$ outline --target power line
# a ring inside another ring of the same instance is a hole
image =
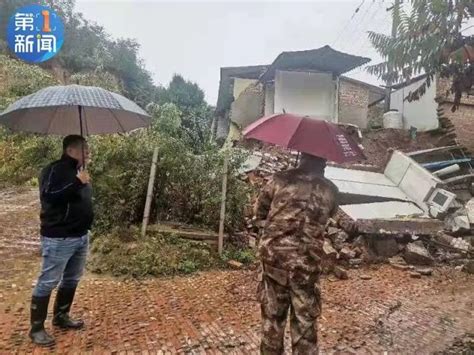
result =
[[[345,44],[340,47],[343,48],[347,48],[346,45],[350,45],[351,49],[356,43],[360,43],[360,39],[364,34],[364,29],[369,21],[374,17],[377,11],[377,8],[374,8],[375,11],[371,12],[370,11],[370,16],[367,16],[369,12],[373,7],[376,2],[377,1],[373,0],[369,6],[366,9],[360,18],[358,23],[355,24],[356,26],[349,36],[345,39],[347,40],[343,43]],[[368,19],[365,21],[363,20]]]
[[[356,34],[354,39],[348,38],[349,47],[342,47],[347,49],[345,50],[352,53],[353,49],[356,54],[365,55],[367,51],[371,48],[371,43],[366,33],[369,29],[374,32],[378,33],[382,32],[382,27],[386,24],[386,20],[385,16],[375,16],[382,11],[384,2],[383,0],[378,1],[374,1],[372,5],[376,2],[378,3],[378,6],[374,7],[374,10],[369,13],[370,8],[365,11],[368,13],[367,20],[357,28],[361,30],[353,31]],[[370,64],[368,63],[351,71],[346,74],[351,76],[359,74],[366,71],[366,69]],[[357,48],[354,47],[361,44],[363,45]]]
[[[372,47],[371,43],[368,37],[367,33],[370,27],[370,31],[377,33],[381,33],[382,31],[382,27],[387,24],[386,23],[386,18],[383,16],[379,16],[377,21],[371,27],[369,24],[365,30],[360,33],[363,35],[365,35],[365,39],[363,43],[364,43],[360,53],[364,53]],[[380,1],[378,6],[370,18],[374,19],[376,14],[382,10],[383,1]]]
[[[346,23],[345,25],[338,35],[334,43],[334,45],[336,45],[344,32],[356,15],[360,10],[361,6],[362,7],[366,0],[362,0],[361,4],[355,9],[350,19]]]

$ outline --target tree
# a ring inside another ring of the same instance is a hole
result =
[[[158,103],[172,103],[178,106],[183,111],[191,110],[197,108],[205,103],[204,94],[203,90],[195,83],[185,80],[180,74],[175,74],[169,84],[167,89],[161,88],[158,93]]]
[[[135,40],[129,39],[120,39],[113,41],[106,42],[106,50],[108,54],[103,64],[105,69],[121,79],[125,96],[136,102],[143,107],[154,101],[155,87],[152,80],[151,75],[144,67],[143,61],[139,58],[138,53],[140,46]]]
[[[120,83],[118,79],[112,74],[108,72],[99,70],[93,71],[81,72],[71,75],[69,82],[80,85],[91,86],[96,86],[117,93],[122,94],[122,88]]]
[[[123,90],[123,94],[143,107],[154,100],[156,89],[150,74],[145,68],[143,63],[138,54],[140,46],[135,40],[129,39],[112,40],[103,27],[86,19],[82,14],[74,11],[75,0],[43,0],[42,3],[53,8],[62,18],[65,29],[65,39],[63,47],[56,57],[49,61],[41,63],[41,67],[48,69],[59,67],[66,71],[66,76],[81,73],[100,73],[100,76],[107,76],[106,71],[119,79],[119,87]],[[5,44],[6,27],[10,15],[18,8],[32,3],[27,0],[1,0],[0,5],[0,22],[1,26],[0,41],[0,52],[10,54]],[[89,82],[89,78],[80,77]],[[72,80],[77,82],[76,78]]]
[[[175,74],[169,84],[167,88],[161,87],[157,89],[157,101],[160,106],[166,103],[171,103],[175,105],[181,113],[181,123],[182,137],[192,148],[195,153],[199,153],[203,151],[210,140],[210,128],[213,116],[213,109],[206,103],[204,92],[196,83],[185,80],[181,75]]]
[[[470,0],[411,0],[409,4],[391,7],[393,21],[398,24],[396,38],[379,33],[369,32],[369,38],[372,44],[386,61],[368,67],[368,72],[377,76],[387,82],[398,83],[408,80],[419,74],[426,74],[425,78],[417,89],[409,93],[406,99],[410,101],[419,99],[426,91],[433,81],[436,74],[443,78],[450,78],[452,83],[450,91],[454,94],[454,102],[453,111],[459,104],[463,93],[469,94],[474,84],[474,36],[465,35],[463,27],[474,12],[474,3]]]
[[[10,58],[0,54],[0,111],[6,107],[6,106],[22,96],[28,95],[47,86],[58,84],[54,77],[48,72],[37,66],[30,65],[22,61]]]

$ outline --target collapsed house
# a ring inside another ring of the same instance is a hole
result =
[[[222,68],[218,99],[213,127],[216,138],[232,146],[244,147],[252,153],[241,170],[243,178],[258,189],[263,185],[270,174],[294,166],[296,153],[262,145],[256,149],[240,141],[242,128],[262,117],[277,113],[289,113],[314,117],[343,125],[346,130],[352,130],[356,139],[361,138],[361,129],[383,138],[388,131],[407,132],[411,144],[421,138],[431,140],[431,144],[413,149],[399,145],[382,164],[380,157],[368,156],[371,166],[360,162],[356,164],[331,165],[326,168],[326,176],[339,188],[341,200],[338,218],[356,224],[359,232],[377,245],[387,242],[392,248],[375,248],[382,256],[391,257],[403,250],[409,260],[432,261],[431,255],[418,238],[423,237],[456,253],[471,253],[471,233],[474,222],[474,175],[471,156],[474,131],[474,102],[471,97],[463,98],[456,114],[451,111],[453,97],[446,90],[449,83],[437,78],[420,101],[407,102],[406,96],[421,84],[422,76],[391,88],[390,109],[399,113],[399,123],[396,130],[385,130],[384,111],[385,89],[352,79],[343,75],[371,60],[340,52],[326,46],[314,50],[283,52],[269,65]],[[326,244],[328,252],[346,259],[356,258],[361,254],[347,245],[343,252],[344,241],[350,240],[340,229],[340,223],[335,221]],[[258,234],[250,208],[247,217],[247,230],[241,233],[253,240]],[[404,245],[397,245],[393,238],[404,239]],[[388,143],[386,149],[393,148]],[[468,234],[464,239],[459,236]]]
[[[427,169],[436,166],[439,162],[429,162],[428,156],[435,157],[455,149],[446,147],[419,151],[406,154],[400,151],[393,151],[382,172],[357,169],[331,165],[326,168],[325,176],[337,186],[341,195],[340,208],[335,220],[331,221],[325,243],[324,252],[346,265],[358,267],[363,262],[370,262],[377,258],[389,258],[401,253],[407,262],[417,265],[431,265],[435,260],[444,261],[448,260],[469,265],[469,255],[473,255],[471,228],[474,224],[474,200],[467,184],[452,184],[452,182],[462,180],[463,171],[449,172],[445,171],[438,176]],[[277,147],[266,146],[252,151],[241,170],[242,178],[255,186],[257,191],[263,186],[273,173],[293,167],[298,153],[287,151]],[[252,246],[257,241],[259,230],[255,225],[251,208],[247,215],[247,229],[242,234],[249,239]],[[350,236],[344,229],[344,224],[348,221],[357,226],[357,233]],[[403,268],[402,262],[400,258],[395,262],[395,267]],[[461,170],[470,168],[466,166]]]
[[[384,89],[342,75],[369,62],[369,58],[360,57],[337,51],[327,45],[317,49],[282,53],[269,65],[265,65],[221,68],[221,75],[216,112],[215,133],[217,139],[223,140],[227,139],[232,140],[239,138],[239,130],[261,117],[267,115],[286,112],[301,115],[307,115],[321,118],[336,123],[352,124],[362,128],[370,127],[370,121],[380,110],[377,104],[384,95]]]

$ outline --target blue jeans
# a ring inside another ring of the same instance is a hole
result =
[[[33,296],[38,297],[44,297],[49,296],[55,287],[60,283],[59,288],[76,288],[83,273],[85,266],[88,252],[89,236],[85,235],[81,237],[55,238],[41,237],[41,246],[43,259],[41,272],[36,286],[33,292]]]

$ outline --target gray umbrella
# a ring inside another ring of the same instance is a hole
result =
[[[56,134],[60,135],[79,134],[84,135],[114,133],[122,133],[150,125],[150,117],[146,112],[133,102],[118,94],[97,87],[74,85],[68,86],[54,86],[45,88],[33,94],[24,97],[11,104],[0,116],[0,123],[15,131],[20,131],[44,134]]]

